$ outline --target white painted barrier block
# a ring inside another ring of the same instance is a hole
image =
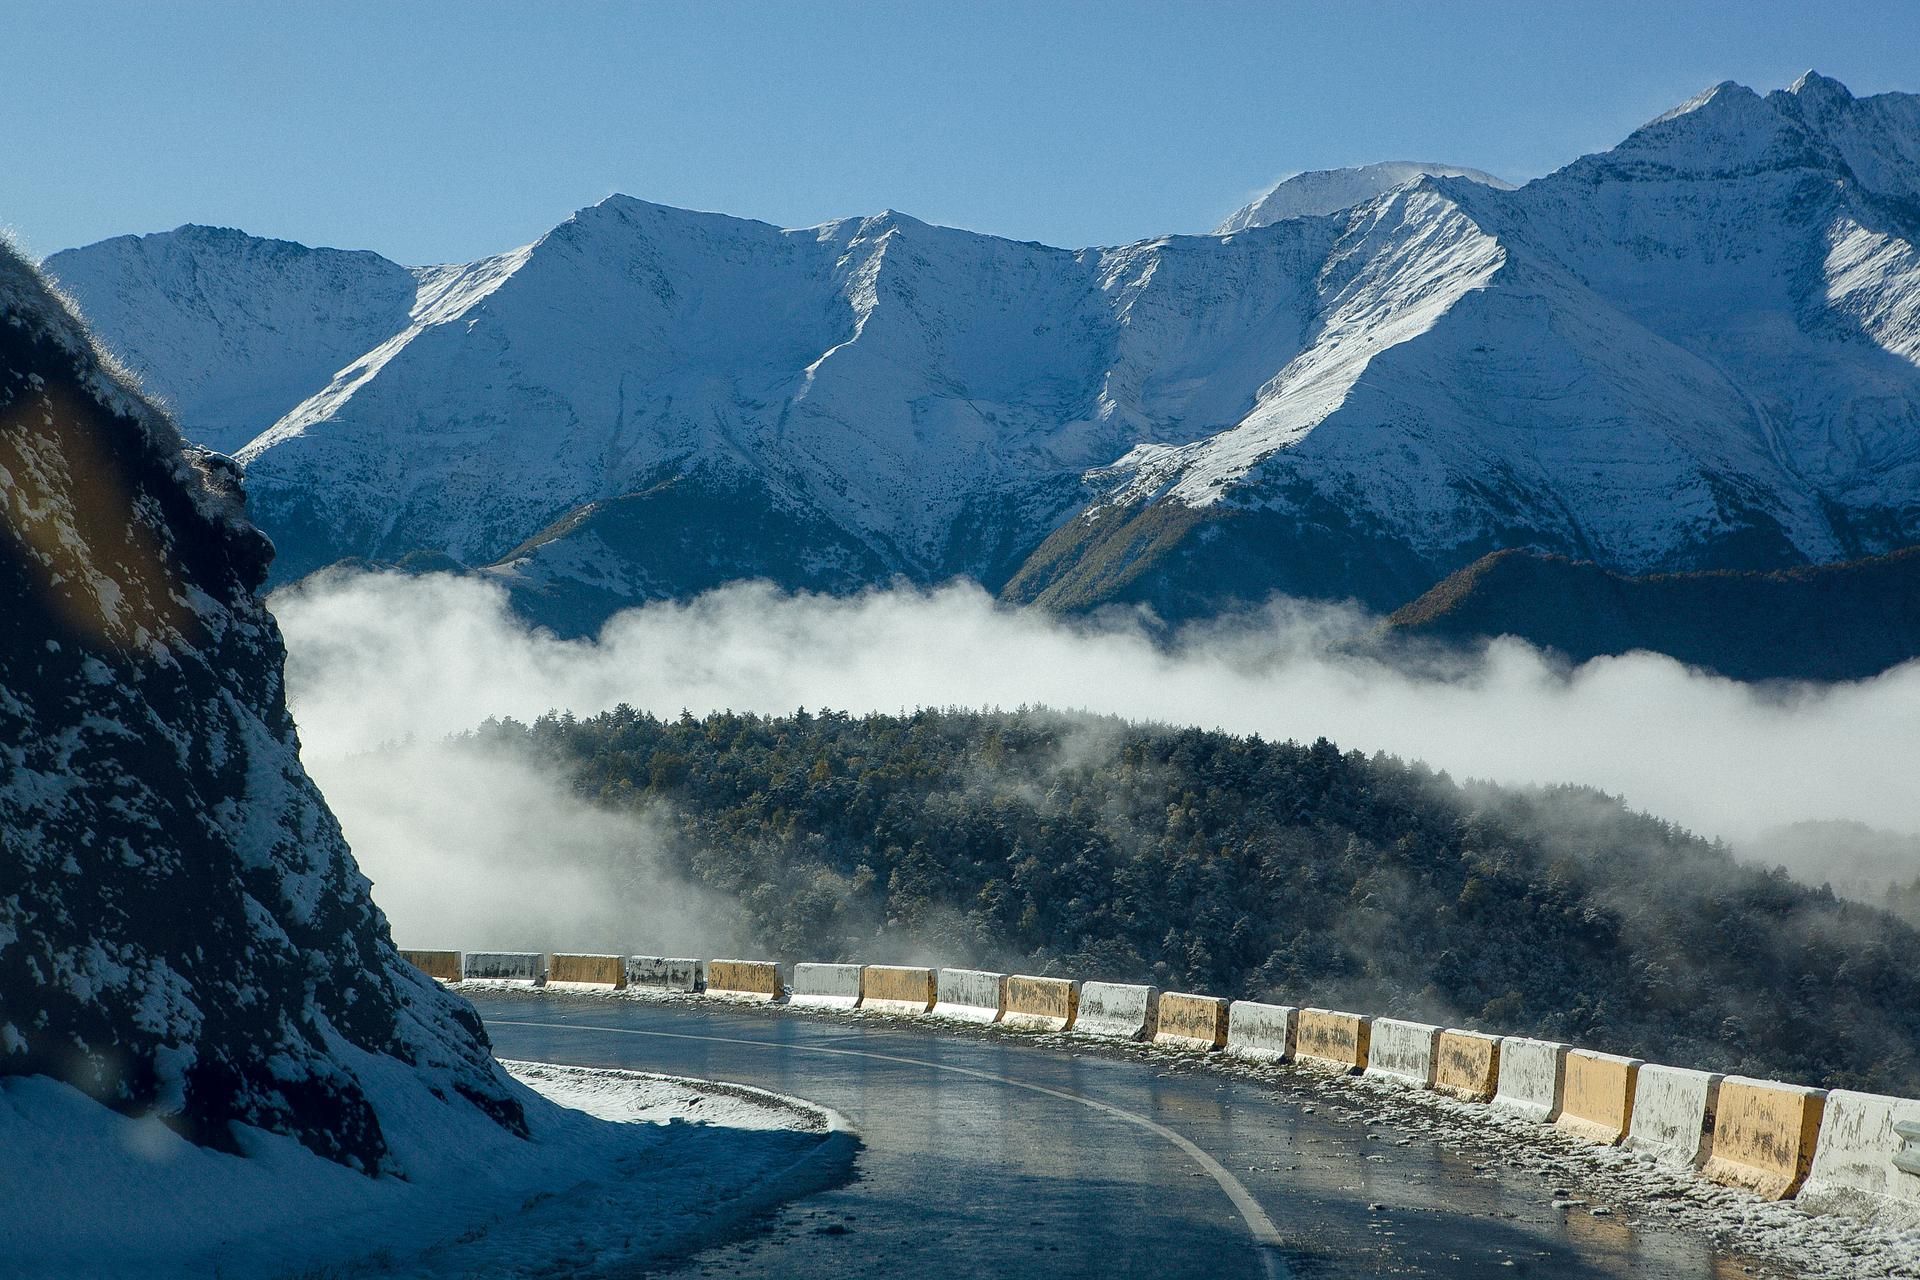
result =
[[[853,1009],[860,1004],[862,993],[862,975],[864,966],[852,963],[801,963],[794,965],[789,1000],[790,1005],[845,1009]]]
[[[1833,1090],[1827,1097],[1810,1173],[1797,1198],[1802,1206],[1814,1212],[1840,1213],[1899,1231],[1920,1229],[1920,1101],[1846,1090]]]
[[[626,957],[627,987],[646,990],[689,993],[704,990],[706,973],[704,959],[639,956]]]
[[[1155,1015],[1159,992],[1156,987],[1098,982],[1084,982],[1081,987],[1079,1010],[1073,1030],[1087,1035],[1136,1041],[1151,1039],[1155,1031],[1156,1019]]]
[[[1229,1006],[1228,1055],[1256,1061],[1289,1061],[1294,1053],[1298,1007],[1239,1000]]]
[[[463,956],[463,976],[468,981],[524,982],[533,985],[544,984],[546,976],[545,953],[510,953],[466,952]]]
[[[1434,1078],[1435,1050],[1442,1028],[1438,1026],[1390,1018],[1374,1018],[1367,1064],[1363,1073],[1367,1077],[1383,1078],[1424,1088],[1431,1087]]]
[[[1623,1146],[1651,1156],[1660,1162],[1697,1169],[1706,1159],[1711,1140],[1716,1102],[1723,1074],[1648,1064],[1638,1071],[1629,1135]]]
[[[1544,1123],[1556,1121],[1561,1107],[1565,1060],[1569,1050],[1568,1045],[1519,1037],[1503,1037],[1501,1041],[1498,1088],[1491,1105],[1500,1111]]]
[[[999,1021],[1004,1011],[1008,974],[974,970],[943,968],[938,971],[936,985],[937,998],[933,1012],[935,1016],[977,1023],[993,1023]]]

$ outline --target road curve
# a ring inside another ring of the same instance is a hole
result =
[[[865,1142],[854,1184],[787,1206],[764,1233],[701,1252],[665,1272],[676,1277],[765,1277],[769,1280],[1078,1276],[1264,1280],[1268,1277],[1433,1276],[1633,1277],[1646,1280],[1750,1280],[1752,1261],[1718,1255],[1700,1239],[1556,1207],[1538,1176],[1487,1166],[1425,1139],[1410,1143],[1380,1126],[1334,1118],[1305,1084],[1294,1090],[1195,1069],[1188,1061],[1057,1049],[1001,1032],[927,1030],[900,1020],[838,1018],[715,1004],[490,992],[473,995],[501,1057],[639,1069],[746,1083],[814,1100],[846,1115]]]

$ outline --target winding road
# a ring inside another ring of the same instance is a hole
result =
[[[950,1277],[1147,1277],[1204,1280],[1370,1276],[1634,1277],[1638,1280],[1749,1280],[1751,1262],[1718,1255],[1700,1239],[1555,1204],[1542,1178],[1354,1119],[1303,1081],[1257,1082],[1203,1069],[1182,1057],[1050,1047],[1000,1031],[922,1029],[899,1019],[853,1019],[713,1004],[489,992],[472,995],[501,1057],[635,1069],[745,1083],[817,1101],[845,1115],[864,1141],[852,1184],[786,1206],[767,1231],[704,1251],[665,1271],[675,1277],[764,1277],[768,1280],[946,1280]]]

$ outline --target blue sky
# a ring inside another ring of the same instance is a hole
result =
[[[62,3],[0,8],[6,42],[0,223],[37,254],[113,235],[204,221],[314,243],[373,248],[410,264],[466,259],[520,244],[610,192],[800,225],[892,207],[935,222],[1063,245],[1116,243],[1170,231],[1203,231],[1271,180],[1293,171],[1391,159],[1447,160],[1522,180],[1613,142],[1648,118],[1724,78],[1773,89],[1813,66],[1863,93],[1920,89],[1920,3],[1867,0],[1831,5],[1765,0],[1730,3],[1267,3],[798,3],[765,4],[439,3]]]

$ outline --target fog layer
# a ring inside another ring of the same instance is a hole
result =
[[[1045,704],[1286,739],[1330,738],[1342,747],[1419,758],[1456,775],[1514,783],[1579,782],[1621,794],[1629,804],[1737,845],[1788,823],[1842,819],[1903,833],[1920,832],[1920,789],[1911,784],[1920,749],[1920,662],[1855,685],[1755,687],[1691,671],[1654,654],[1601,659],[1570,670],[1517,641],[1499,641],[1475,658],[1388,659],[1369,639],[1374,621],[1345,609],[1281,605],[1233,623],[1192,627],[1168,639],[1133,617],[1074,623],[1001,607],[976,587],[878,592],[850,599],[785,595],[762,585],[731,586],[687,604],[655,604],[614,617],[596,641],[561,641],[518,622],[499,587],[469,577],[330,574],[276,594],[271,603],[288,638],[288,691],[311,771],[327,794],[401,939],[452,945],[542,945],[540,914],[565,916],[578,938],[543,945],[625,947],[631,934],[707,939],[725,931],[724,908],[685,888],[646,886],[644,826],[578,805],[559,778],[528,762],[484,757],[441,741],[492,716],[531,719],[553,708],[585,715],[623,703],[664,716],[721,709],[781,713],[798,707],[893,711],[921,706]]]

